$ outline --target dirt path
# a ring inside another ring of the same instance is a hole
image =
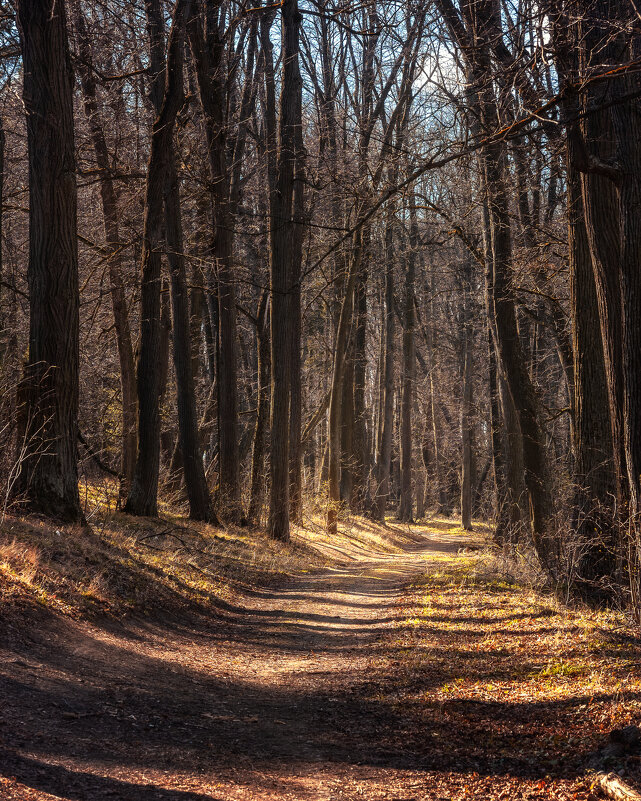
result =
[[[457,552],[461,539],[422,532],[401,556],[354,551],[341,554],[347,567],[296,577],[280,589],[254,590],[240,607],[229,607],[222,619],[202,625],[134,625],[105,628],[59,621],[27,635],[23,630],[0,654],[2,711],[0,753],[5,799],[61,798],[88,801],[110,798],[140,801],[259,799],[419,798],[429,781],[427,755],[402,743],[404,724],[386,704],[376,702],[376,681],[394,668],[388,634],[399,624],[398,595],[413,575],[426,570],[438,554]]]

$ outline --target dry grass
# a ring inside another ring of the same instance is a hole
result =
[[[394,554],[421,541],[415,530],[389,521],[382,526],[358,517],[341,521],[338,539],[328,538],[321,515],[306,515],[303,528],[294,527],[288,545],[270,540],[261,529],[230,527],[216,528],[187,520],[165,505],[159,519],[135,518],[115,511],[114,491],[105,485],[89,486],[80,487],[90,528],[56,526],[45,520],[7,515],[0,526],[0,606],[6,615],[11,607],[44,606],[73,617],[122,616],[133,614],[181,613],[187,610],[207,612],[229,602],[249,587],[268,584],[329,566],[343,565],[359,557]],[[434,521],[434,525],[452,529],[452,523]]]
[[[527,585],[537,577],[525,572],[525,584],[518,576],[500,573],[496,559],[481,551],[465,559],[443,560],[437,570],[413,582],[402,605],[404,621],[393,637],[399,667],[394,682],[380,700],[391,701],[400,714],[431,739],[432,753],[446,764],[471,763],[478,776],[457,798],[495,798],[507,791],[509,777],[519,777],[509,797],[581,799],[589,798],[589,768],[608,739],[609,731],[641,720],[641,643],[623,615],[617,611],[564,606],[555,596]],[[641,783],[641,757],[634,755],[605,767],[620,770],[635,784]]]
[[[107,511],[102,518],[95,517],[92,530],[75,527],[57,527],[45,521],[7,517],[0,529],[0,600],[6,608],[7,601],[36,602],[73,616],[92,616],[98,614],[121,616],[133,612],[151,614],[155,611],[176,612],[190,608],[205,611],[227,600],[245,584],[269,582],[288,573],[322,564],[321,556],[297,541],[284,545],[268,540],[262,532],[232,528],[222,530],[168,516],[161,519],[141,519]]]

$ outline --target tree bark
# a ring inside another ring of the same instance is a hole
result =
[[[264,473],[264,461],[270,406],[270,342],[269,333],[270,327],[268,305],[269,296],[265,290],[261,296],[257,318],[258,362],[258,388],[257,411],[252,458],[250,497],[248,516],[249,521],[256,525],[259,521],[263,504],[265,478]]]
[[[385,258],[385,326],[383,368],[383,389],[381,433],[377,455],[377,475],[374,511],[377,518],[383,522],[389,498],[391,457],[393,428],[394,372],[394,335],[395,331],[394,308],[394,221],[395,207],[391,202],[387,208],[386,219],[384,252]]]
[[[218,303],[217,348],[218,430],[219,438],[219,485],[220,507],[225,516],[233,522],[241,523],[243,518],[241,504],[238,408],[236,298],[233,264],[233,228],[232,187],[233,175],[228,168],[225,114],[227,103],[225,85],[227,69],[224,60],[225,43],[221,20],[212,18],[225,13],[221,5],[207,6],[208,24],[206,41],[201,24],[200,3],[194,3],[187,28],[197,78],[206,134],[214,217],[213,268],[208,280],[211,300],[214,286]]]
[[[113,313],[120,368],[120,379],[122,396],[121,497],[125,500],[132,482],[136,459],[137,437],[137,412],[136,371],[123,277],[122,244],[119,227],[118,199],[111,173],[111,164],[103,123],[98,105],[97,87],[92,67],[92,54],[84,17],[77,1],[75,7],[76,28],[81,59],[80,72],[85,114],[88,121],[97,165],[100,172],[100,190],[105,238],[108,251],[108,266]]]
[[[183,51],[185,18],[189,10],[190,0],[177,0],[169,39],[163,98],[160,112],[153,125],[147,176],[143,238],[141,298],[140,349],[137,368],[137,385],[139,414],[138,435],[138,453],[133,481],[125,509],[128,513],[144,516],[157,516],[158,510],[157,502],[160,453],[160,400],[163,389],[162,368],[161,277],[161,263],[164,240],[163,233],[163,215],[165,186],[171,166],[173,133],[175,120],[182,103],[183,91]],[[159,94],[158,81],[153,89]]]
[[[302,374],[301,329],[302,322],[301,293],[303,246],[305,227],[305,156],[302,127],[302,78],[300,91],[296,89],[296,104],[294,112],[294,146],[295,150],[294,183],[292,193],[292,230],[290,262],[290,317],[292,330],[291,337],[289,450],[290,516],[292,522],[302,526],[302,503],[303,497],[302,474]]]
[[[336,336],[329,416],[328,447],[328,489],[327,532],[331,535],[337,535],[338,515],[341,501],[340,484],[341,437],[342,395],[345,365],[349,343],[349,336],[353,314],[354,288],[357,267],[357,262],[351,260],[350,269],[345,284]]]
[[[471,297],[471,260],[467,257],[463,266],[462,295],[462,395],[460,418],[461,442],[461,511],[462,527],[466,530],[472,530],[472,485],[473,481],[472,470],[473,466],[472,449],[472,358]]]
[[[283,63],[280,108],[280,127],[277,187],[271,197],[270,222],[271,245],[270,254],[272,310],[271,317],[271,358],[272,384],[270,472],[271,489],[268,531],[273,538],[285,541],[289,539],[290,502],[289,497],[289,435],[291,384],[291,347],[289,339],[294,333],[292,329],[290,295],[292,288],[292,254],[290,248],[296,225],[293,218],[296,152],[296,125],[300,123],[300,94],[302,90],[302,80],[299,68],[299,30],[301,18],[297,0],[284,0],[282,7],[282,43]]]
[[[404,294],[402,356],[403,362],[401,395],[400,468],[400,502],[398,512],[398,519],[403,522],[411,522],[413,517],[412,466],[412,416],[414,395],[415,373],[415,284],[416,252],[418,245],[418,232],[415,203],[412,198],[410,209],[410,226],[409,249],[406,258],[406,268]]]
[[[29,167],[29,255],[28,272],[30,320],[29,325],[29,350],[23,383],[26,397],[25,420],[26,447],[16,490],[34,510],[56,519],[73,522],[84,520],[79,501],[77,457],[79,372],[79,299],[77,233],[77,199],[73,112],[73,75],[68,46],[64,3],[49,0],[19,0],[16,7],[23,59],[23,98],[26,111]]]
[[[573,514],[573,539],[571,545],[577,553],[576,586],[581,595],[593,598],[606,596],[611,589],[616,570],[616,551],[618,538],[614,521],[616,490],[613,457],[613,444],[603,342],[599,317],[599,305],[583,206],[581,180],[577,165],[581,159],[577,150],[579,131],[571,127],[568,135],[566,152],[568,239],[574,366],[574,417],[573,434],[575,491]],[[554,21],[554,42],[560,79],[565,91],[562,112],[570,126],[576,126],[575,119],[579,110],[579,98],[573,86],[577,78],[578,62],[576,35],[562,11]]]
[[[168,260],[170,269],[173,331],[173,358],[176,381],[180,452],[191,519],[205,521],[217,525],[218,521],[213,510],[204,470],[199,434],[192,355],[189,298],[185,265],[183,235],[178,178],[172,145],[165,186],[165,222]]]
[[[352,454],[352,508],[355,512],[363,514],[369,506],[368,487],[369,464],[370,460],[367,435],[366,418],[367,412],[365,399],[367,363],[367,308],[368,256],[370,232],[367,225],[360,229],[355,238],[353,257],[359,260],[360,267],[355,289],[355,327],[354,336],[353,393],[353,431]]]

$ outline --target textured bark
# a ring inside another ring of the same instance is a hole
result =
[[[227,518],[238,523],[242,522],[240,487],[240,473],[238,408],[236,300],[233,265],[233,216],[232,183],[234,176],[227,163],[226,92],[226,66],[224,62],[225,43],[221,20],[214,19],[225,11],[219,6],[208,5],[206,9],[208,16],[207,40],[203,32],[199,4],[194,3],[188,26],[189,39],[197,78],[207,140],[214,218],[213,267],[208,278],[211,299],[215,286],[218,305],[216,313],[218,318],[217,332],[217,361],[219,460],[219,484],[220,506]]]
[[[248,514],[249,521],[255,524],[259,522],[264,498],[264,462],[270,407],[270,366],[271,362],[269,328],[268,293],[264,290],[260,301],[257,318],[258,362],[258,388],[257,411],[252,457],[250,500]]]
[[[108,267],[114,322],[119,359],[122,400],[121,497],[126,498],[134,473],[137,443],[137,415],[136,370],[127,307],[127,300],[123,281],[122,244],[119,227],[118,199],[111,173],[111,162],[98,102],[96,81],[91,68],[92,62],[91,49],[84,18],[78,3],[75,3],[75,18],[79,49],[81,58],[80,73],[85,112],[89,125],[96,163],[100,172],[100,190],[105,238],[108,254]]]
[[[192,358],[189,295],[186,274],[178,178],[172,151],[165,183],[165,222],[168,260],[170,269],[173,333],[173,356],[176,381],[180,453],[191,518],[217,524],[218,520],[213,511],[205,474],[200,444]]]
[[[413,202],[410,211],[410,226],[409,249],[406,259],[406,267],[404,293],[402,350],[403,367],[402,372],[400,438],[400,501],[398,511],[398,519],[403,522],[410,522],[413,517],[412,466],[412,418],[415,378],[415,286],[416,252],[418,245],[418,232],[415,208]]]
[[[355,422],[354,399],[354,346],[353,337],[351,337],[348,344],[342,376],[341,395],[342,393],[340,417],[341,439],[340,490],[341,503],[347,508],[351,508],[353,496],[353,479],[355,466],[354,453],[354,434]]]
[[[602,793],[615,801],[641,801],[641,794],[622,780],[619,774],[613,772],[607,773],[599,772],[595,774],[594,784],[598,786]]]
[[[271,490],[268,529],[270,536],[285,541],[289,540],[289,444],[291,360],[292,350],[290,339],[294,333],[290,316],[291,308],[292,238],[296,236],[296,225],[293,216],[296,152],[296,125],[300,123],[300,95],[302,91],[302,80],[299,68],[299,30],[301,18],[296,0],[284,0],[282,8],[282,43],[283,63],[280,105],[280,128],[276,191],[272,193],[270,205],[270,258],[272,303],[271,326],[271,355],[272,387],[270,431],[271,435],[270,464]]]
[[[433,323],[429,322],[426,331],[426,340],[429,370],[429,407],[428,411],[431,447],[432,452],[431,467],[431,474],[433,479],[435,504],[437,513],[450,514],[450,507],[443,469],[441,442],[442,431],[438,424],[437,399],[435,383],[435,362],[434,358],[435,346],[435,331]],[[433,274],[430,274],[430,322],[435,318],[434,307]],[[425,462],[426,448],[423,452]]]
[[[328,448],[328,489],[327,532],[331,535],[337,535],[338,514],[341,500],[340,485],[342,394],[345,364],[349,340],[349,334],[353,313],[353,303],[356,263],[352,261],[345,287],[336,336],[329,417]]]
[[[635,71],[593,82],[592,78],[608,68],[635,60],[641,51],[641,41],[635,9],[621,0],[597,0],[590,3],[578,2],[579,24],[579,61],[581,124],[570,128],[570,146],[573,150],[575,167],[580,170],[586,230],[595,278],[609,400],[618,521],[622,524],[627,518],[630,526],[629,554],[632,595],[636,604],[639,594],[637,568],[641,538],[639,528],[640,511],[641,435],[639,416],[641,412],[641,281],[639,275],[641,252],[641,116],[638,99],[641,83]]]
[[[468,259],[463,266],[462,287],[462,363],[461,367],[462,379],[462,398],[460,416],[461,446],[461,511],[462,527],[467,530],[472,529],[472,485],[473,481],[472,430],[472,336],[470,300],[471,280],[471,261]]]
[[[619,204],[616,186],[609,176],[596,171],[587,171],[585,162],[595,160],[602,164],[612,163],[616,157],[615,133],[609,103],[616,91],[612,81],[585,86],[579,99],[581,109],[589,112],[578,126],[573,126],[568,133],[576,167],[582,171],[581,182],[585,226],[595,277],[609,400],[617,505],[622,518],[627,515],[629,495],[625,461],[623,395],[623,332],[621,323],[623,318],[621,277],[621,244],[619,222]],[[608,63],[618,63],[621,54],[608,20],[616,18],[617,0],[598,0],[593,3],[580,3],[576,9],[580,16],[578,36],[581,43],[579,50],[579,71],[586,77]]]
[[[383,393],[381,415],[381,432],[376,459],[377,464],[376,489],[374,511],[377,518],[383,521],[388,502],[390,489],[390,473],[393,427],[394,371],[394,333],[395,329],[394,306],[394,262],[393,258],[394,238],[394,207],[390,203],[386,217],[385,240],[385,299],[384,352],[382,370],[382,381]]]
[[[575,530],[581,555],[577,573],[579,582],[587,582],[588,593],[590,583],[613,576],[616,566],[615,548],[617,539],[613,520],[616,486],[613,465],[612,435],[608,402],[607,386],[596,290],[583,217],[580,190],[574,169],[568,166],[568,233],[570,260],[571,298],[573,313],[575,396],[574,437],[576,495],[575,500]]]
[[[354,423],[353,430],[352,509],[357,513],[364,513],[370,505],[368,484],[370,460],[366,421],[367,413],[365,397],[367,363],[366,338],[367,328],[367,300],[368,260],[370,233],[369,225],[360,229],[355,238],[353,255],[360,263],[355,292],[354,368],[353,373],[353,403]]]
[[[77,482],[79,331],[79,304],[77,230],[77,200],[73,113],[73,76],[68,47],[64,4],[50,0],[19,0],[16,7],[23,59],[23,98],[26,111],[29,167],[29,256],[28,271],[30,322],[28,359],[22,384],[24,393],[25,450],[16,489],[32,508],[46,515],[65,521],[82,521]]]
[[[543,565],[553,570],[552,560],[555,547],[551,527],[554,508],[549,490],[546,465],[544,438],[539,419],[535,391],[526,367],[518,333],[511,277],[511,250],[509,213],[506,188],[504,183],[503,148],[499,146],[489,148],[485,155],[487,187],[490,200],[490,214],[492,238],[493,284],[493,308],[498,348],[509,392],[517,413],[523,441],[523,461],[525,472],[525,482],[529,497],[533,540],[538,555]]]
[[[512,277],[512,252],[510,214],[506,181],[507,170],[505,142],[494,140],[482,146],[483,176],[488,202],[492,273],[491,289],[492,314],[501,367],[516,410],[523,439],[523,458],[534,545],[540,561],[549,571],[553,571],[557,545],[552,530],[554,507],[546,473],[545,445],[534,388],[526,366],[518,331]],[[475,111],[485,135],[498,130],[499,121],[490,60],[492,44],[500,27],[495,5],[489,0],[464,4],[462,19],[448,0],[438,0],[439,8],[464,55],[471,78],[478,94]]]
[[[163,98],[160,111],[153,125],[146,187],[142,261],[140,347],[137,369],[137,385],[139,416],[138,429],[138,453],[133,480],[125,510],[134,515],[157,516],[157,503],[160,450],[160,401],[164,388],[162,363],[163,359],[161,309],[161,261],[164,242],[163,233],[164,190],[171,165],[174,123],[182,102],[184,24],[190,0],[177,0],[169,39]],[[154,50],[154,37],[161,36],[150,15],[150,33]],[[154,85],[155,101],[160,93],[157,80]]]
[[[622,174],[618,188],[619,202],[621,250],[623,353],[624,447],[629,488],[631,533],[638,553],[641,553],[641,268],[641,108],[639,102],[641,80],[637,72],[628,74],[617,86],[619,102],[613,107],[613,125],[616,137],[616,162]],[[637,11],[627,3],[619,3],[617,31],[625,31],[619,41],[626,46],[624,61],[632,61],[641,57],[641,36],[639,32]],[[622,97],[632,98],[621,103]]]
[[[292,522],[302,525],[302,413],[302,405],[301,302],[301,293],[303,242],[305,227],[305,156],[302,129],[302,93],[297,87],[296,92],[293,127],[294,131],[295,169],[292,202],[292,235],[290,245],[290,269],[289,281],[291,333],[290,398],[289,449],[290,515]]]
[[[485,297],[488,326],[488,348],[490,407],[492,434],[492,458],[494,473],[496,498],[495,519],[495,540],[501,545],[518,542],[522,521],[527,519],[522,510],[524,496],[522,436],[513,402],[499,369],[499,356],[497,352],[495,328],[493,317],[493,268],[491,244],[492,239],[488,204],[483,205],[485,268]]]
[[[575,491],[573,515],[573,542],[578,554],[576,580],[580,594],[593,597],[602,595],[604,582],[611,582],[616,571],[617,536],[614,519],[616,491],[613,457],[613,445],[603,343],[599,319],[599,306],[581,193],[581,178],[577,170],[580,154],[576,152],[578,131],[571,129],[567,141],[567,201],[569,266],[573,328],[574,380],[574,410],[573,445],[575,460]],[[555,19],[554,38],[559,74],[565,90],[562,112],[566,120],[572,121],[577,115],[579,104],[577,93],[571,87],[577,75],[577,44],[564,14]]]

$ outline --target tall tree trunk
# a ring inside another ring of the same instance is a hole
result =
[[[85,114],[88,121],[97,165],[100,172],[100,190],[105,238],[108,251],[108,266],[113,313],[120,368],[120,379],[122,396],[121,497],[125,499],[130,487],[135,467],[137,440],[137,420],[136,371],[123,277],[122,244],[119,227],[119,218],[117,196],[111,173],[111,162],[98,103],[96,82],[92,68],[92,54],[84,17],[77,1],[75,7],[76,28],[81,59],[80,72]]]
[[[472,487],[473,483],[472,430],[472,348],[471,303],[471,259],[467,257],[463,266],[462,287],[462,370],[462,397],[460,415],[461,445],[461,511],[462,527],[466,530],[472,529]]]
[[[538,412],[535,390],[527,370],[518,332],[512,275],[512,252],[510,214],[506,182],[507,168],[505,143],[496,139],[482,146],[483,177],[488,203],[492,264],[491,300],[497,344],[501,365],[519,420],[523,441],[523,456],[526,486],[529,498],[533,540],[539,561],[552,573],[555,569],[556,544],[552,528],[554,507],[546,473],[545,443]],[[474,112],[480,121],[482,133],[486,136],[499,130],[499,118],[490,58],[496,35],[501,29],[494,4],[489,0],[465,4],[463,20],[449,0],[438,0],[439,8],[464,54],[477,97]]]
[[[586,112],[580,126],[572,126],[569,131],[569,146],[574,154],[574,165],[582,170],[581,183],[585,227],[595,278],[608,391],[617,502],[621,520],[627,516],[629,493],[625,462],[623,380],[623,317],[621,275],[621,244],[619,222],[619,202],[615,180],[598,170],[588,170],[587,160],[604,165],[612,164],[617,156],[612,114],[609,104],[616,92],[614,80],[585,86],[580,97],[581,110]],[[609,21],[616,17],[616,0],[579,5],[579,70],[586,77],[602,69],[603,64],[618,64],[621,53]]]
[[[523,460],[525,472],[525,482],[529,497],[533,539],[537,554],[545,567],[552,570],[555,544],[551,527],[553,520],[553,505],[548,484],[543,432],[540,424],[534,388],[526,368],[518,334],[511,278],[511,248],[509,214],[506,188],[504,182],[504,149],[501,145],[488,147],[485,158],[492,238],[493,286],[493,309],[497,335],[497,343],[509,392],[517,412],[523,441]]]
[[[367,365],[367,296],[368,264],[370,241],[370,227],[366,225],[357,232],[354,257],[359,259],[360,267],[356,289],[355,306],[356,316],[354,338],[353,406],[354,410],[353,461],[352,479],[353,483],[352,508],[359,513],[365,512],[369,505],[368,481],[370,460],[368,442],[366,419],[368,412],[365,401]]]
[[[23,381],[26,398],[26,450],[16,488],[32,508],[46,515],[65,521],[79,521],[84,518],[79,504],[77,459],[79,368],[79,303],[77,229],[77,199],[73,112],[73,75],[68,46],[64,3],[49,0],[19,0],[16,7],[23,59],[23,98],[26,111],[29,167],[29,254],[28,273],[30,320],[29,329],[29,352]]]
[[[412,417],[415,375],[415,302],[414,297],[415,285],[416,252],[418,245],[418,233],[415,204],[412,199],[410,209],[410,227],[409,250],[406,257],[406,264],[403,324],[403,368],[402,373],[400,443],[401,473],[400,500],[398,515],[399,521],[410,522],[413,516],[412,469]]]
[[[376,478],[375,515],[380,521],[384,520],[390,492],[390,474],[393,428],[394,370],[394,333],[395,329],[394,316],[394,219],[395,209],[393,204],[388,204],[386,219],[384,252],[385,256],[385,326],[383,368],[383,389],[381,433],[377,455],[377,474]]]
[[[329,416],[328,449],[328,489],[327,532],[331,535],[337,535],[338,514],[341,500],[340,483],[342,395],[345,368],[353,310],[353,301],[356,266],[356,262],[352,261],[345,285],[336,336]]]
[[[342,396],[340,414],[341,442],[340,487],[340,495],[342,504],[347,508],[351,509],[353,497],[353,481],[355,465],[354,460],[354,430],[355,426],[354,399],[354,344],[352,336],[349,341],[343,369],[341,391]]]
[[[290,292],[292,288],[291,279],[292,274],[290,245],[296,226],[292,216],[294,199],[296,148],[296,126],[299,116],[302,81],[298,64],[300,15],[297,0],[284,0],[282,7],[282,45],[283,63],[280,108],[280,136],[278,158],[278,175],[276,192],[272,193],[270,214],[271,252],[270,257],[272,308],[271,313],[271,362],[272,378],[271,407],[271,440],[270,463],[271,490],[268,529],[270,536],[285,541],[289,540],[289,445],[291,350],[289,339],[292,335]]]
[[[189,19],[188,30],[191,49],[197,78],[206,134],[213,202],[214,228],[213,254],[214,268],[209,277],[209,301],[213,298],[212,289],[216,288],[218,326],[211,325],[217,332],[217,361],[219,460],[219,491],[221,508],[228,519],[237,523],[242,522],[240,487],[240,466],[238,408],[236,300],[233,263],[233,240],[232,177],[227,162],[227,143],[225,119],[225,111],[227,107],[225,85],[227,69],[224,60],[224,43],[220,20],[214,28],[208,27],[206,42],[201,23],[201,3],[194,3],[194,12]],[[221,8],[207,5],[206,12],[223,12]]]
[[[596,290],[583,215],[579,181],[573,166],[569,162],[567,179],[568,193],[568,233],[574,349],[575,403],[574,434],[576,505],[575,531],[580,556],[578,579],[588,594],[594,593],[594,583],[613,578],[616,567],[616,552],[617,538],[613,528],[614,501],[616,490],[613,460],[612,439],[605,368]]]
[[[236,302],[236,296],[233,277],[231,229],[233,222],[226,209],[221,209],[219,204],[216,214],[216,237],[214,249],[217,269],[218,301],[218,345],[217,349],[218,391],[219,464],[220,472],[220,504],[226,516],[231,520],[238,523],[242,520],[240,489],[240,471],[238,405],[237,367]]]
[[[254,524],[259,522],[263,501],[265,480],[264,471],[264,461],[270,405],[270,352],[268,294],[265,290],[261,296],[257,318],[258,362],[258,388],[257,411],[252,457],[250,500],[248,514],[249,521]]]
[[[496,497],[495,538],[499,545],[514,544],[519,540],[523,523],[527,518],[523,511],[525,493],[522,434],[513,400],[507,388],[504,376],[499,369],[500,358],[496,346],[497,335],[493,317],[493,277],[492,238],[488,204],[483,204],[485,267],[485,289],[488,332],[489,381],[492,434],[492,456],[494,469]]]
[[[639,561],[641,557],[641,268],[641,111],[639,100],[641,80],[637,71],[629,71],[617,86],[617,102],[612,108],[614,130],[616,137],[616,161],[621,173],[618,189],[619,205],[621,285],[622,290],[623,358],[624,443],[630,498],[630,532]],[[624,61],[632,63],[641,56],[641,35],[639,31],[638,10],[626,2],[619,2],[617,10],[617,40],[622,48],[625,44]]]
[[[185,265],[183,235],[178,178],[172,146],[165,185],[165,222],[168,260],[170,269],[173,330],[173,356],[176,381],[180,452],[191,519],[219,524],[212,507],[206,479],[200,445],[192,356],[189,298]]]
[[[579,98],[573,87],[577,79],[578,59],[575,31],[564,14],[559,14],[554,23],[554,41],[560,78],[565,91],[562,113],[571,126],[567,142],[567,202],[569,269],[573,327],[574,389],[574,416],[573,435],[575,492],[573,515],[573,546],[578,554],[576,580],[580,594],[592,597],[602,596],[606,582],[611,587],[616,571],[616,553],[618,538],[614,522],[616,487],[613,459],[613,444],[603,343],[599,318],[599,305],[582,201],[581,178],[576,166],[582,156],[577,151],[579,133],[575,121],[579,108]]]
[[[302,92],[297,91],[294,125],[295,155],[295,170],[292,203],[292,212],[293,218],[290,263],[290,316],[292,329],[291,336],[289,451],[290,515],[292,522],[302,526],[302,498],[303,494],[302,479],[302,404],[301,303],[301,291],[305,204],[305,156],[302,127]]]
[[[495,530],[494,537],[497,544],[504,545],[510,541],[510,503],[506,473],[506,467],[501,434],[501,419],[500,414],[497,359],[494,341],[488,317],[488,346],[490,413],[492,460],[494,475],[495,498],[494,519]]]
[[[164,91],[161,109],[153,125],[147,179],[143,236],[141,300],[140,347],[137,369],[137,385],[139,414],[138,435],[138,453],[134,475],[125,511],[136,515],[157,516],[157,503],[160,450],[160,400],[163,389],[162,369],[161,276],[161,264],[163,245],[163,221],[164,191],[171,164],[174,123],[182,102],[183,92],[183,45],[185,17],[189,10],[190,0],[177,0],[169,39]]]

